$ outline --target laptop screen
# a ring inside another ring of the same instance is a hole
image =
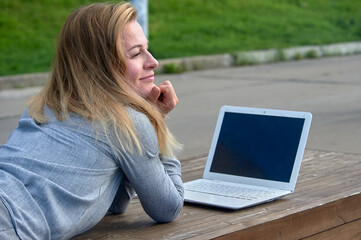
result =
[[[299,118],[251,114],[225,112],[225,114],[220,131],[211,166],[210,172],[227,174],[231,175],[269,180],[284,182],[289,182],[292,172],[305,119]]]

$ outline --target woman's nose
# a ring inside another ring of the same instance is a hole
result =
[[[159,63],[158,62],[152,55],[150,52],[147,52],[147,59],[145,61],[145,68],[148,69],[153,69],[157,68]]]

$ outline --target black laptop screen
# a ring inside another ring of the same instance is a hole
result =
[[[234,113],[226,113],[224,117],[210,170],[211,172],[228,174],[232,175],[262,179],[285,182],[289,182],[291,175],[304,123],[304,119],[300,118],[296,118],[273,116],[248,114]]]

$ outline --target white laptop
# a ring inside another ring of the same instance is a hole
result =
[[[203,178],[184,183],[185,191],[185,202],[201,204],[232,209],[239,209],[274,200],[291,193],[294,191],[311,123],[312,114],[305,112],[227,106],[223,106],[220,111],[204,172]]]

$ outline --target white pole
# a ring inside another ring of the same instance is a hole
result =
[[[136,8],[138,16],[138,21],[141,26],[146,37],[149,39],[148,24],[148,0],[131,0],[132,5]]]

